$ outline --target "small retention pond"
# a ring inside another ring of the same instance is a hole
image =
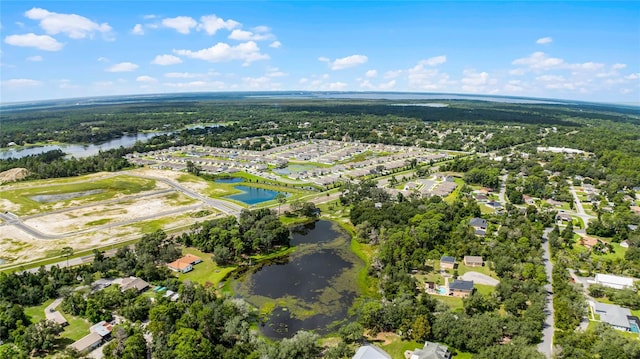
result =
[[[322,220],[296,228],[291,243],[297,247],[292,254],[262,265],[242,274],[232,281],[233,291],[266,313],[266,319],[260,327],[262,334],[270,338],[277,339],[290,337],[300,330],[312,330],[320,334],[325,334],[336,329],[332,324],[348,319],[348,311],[357,295],[357,272],[365,265],[350,249],[350,235],[336,224],[330,221]]]
[[[57,194],[45,194],[30,196],[29,198],[38,202],[43,203],[48,203],[62,201],[74,198],[89,196],[91,195],[100,193],[105,191],[102,189],[97,189],[91,190],[86,191],[65,193]]]
[[[260,188],[238,185],[239,186],[234,186],[234,188],[243,192],[243,193],[236,194],[224,197],[230,199],[239,201],[249,205],[251,205],[271,200],[273,200],[279,192]]]

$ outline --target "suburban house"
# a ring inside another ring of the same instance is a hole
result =
[[[486,220],[481,218],[476,217],[471,219],[469,223],[474,229],[474,234],[476,235],[483,236],[487,233],[486,232],[488,225]]]
[[[464,256],[463,261],[466,266],[473,267],[482,267],[484,263],[483,258],[480,256]]]
[[[470,225],[476,229],[486,230],[488,226],[487,222],[486,220],[481,218],[475,217],[470,220]]]
[[[595,283],[608,287],[618,289],[632,288],[634,284],[635,278],[617,276],[613,275],[605,274],[596,274],[595,279]]]
[[[474,291],[474,286],[473,281],[458,280],[454,280],[453,282],[449,284],[449,295],[456,297],[460,297],[463,298],[469,296]]]
[[[81,353],[85,353],[91,351],[99,346],[110,337],[113,328],[111,324],[104,321],[102,321],[90,327],[90,334],[89,334],[73,343],[69,346]]]
[[[60,312],[54,309],[52,309],[52,311],[47,312],[45,309],[45,316],[47,320],[52,321],[62,326],[64,326],[68,325],[68,322]]]
[[[361,346],[356,352],[352,359],[391,359],[392,357],[387,353],[383,350],[375,346],[371,345],[367,345],[365,346]]]
[[[558,213],[556,216],[556,221],[563,222],[572,222],[573,219],[572,216],[566,213]]]
[[[454,269],[456,262],[455,258],[450,256],[442,256],[440,260],[440,268],[441,270],[446,269]]]
[[[629,242],[628,240],[624,240],[620,242],[620,246],[623,248],[629,248]]]
[[[191,254],[187,254],[173,262],[167,264],[168,268],[172,270],[177,272],[186,273],[192,270],[194,265],[199,263],[203,261],[197,256]]]
[[[590,302],[590,306],[594,314],[600,315],[600,321],[601,321],[610,325],[615,329],[625,331],[636,333],[640,333],[640,321],[637,317],[633,316],[630,310],[616,305],[597,302]]]
[[[137,291],[137,292],[141,292],[145,290],[149,287],[149,283],[139,278],[131,276],[127,278],[123,278],[120,285],[121,287],[121,291],[124,292],[130,289],[133,289]]]
[[[448,347],[435,343],[430,342],[426,341],[422,349],[416,349],[412,352],[406,353],[404,357],[411,359],[450,359],[452,354],[448,351]]]

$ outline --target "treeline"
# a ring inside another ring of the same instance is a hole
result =
[[[282,224],[277,215],[268,208],[250,210],[243,210],[238,218],[231,216],[195,224],[191,226],[191,231],[180,236],[178,240],[187,246],[193,246],[205,252],[214,253],[214,260],[219,264],[226,264],[241,261],[243,256],[266,253],[279,246],[289,246],[290,232],[288,228]]]
[[[491,228],[501,228],[495,233],[489,232],[486,237],[477,237],[469,223],[470,218],[481,216],[477,203],[464,194],[449,205],[439,197],[424,199],[410,198],[399,201],[386,200],[366,184],[360,188],[353,184],[343,196],[344,203],[351,203],[351,219],[356,227],[357,240],[378,246],[368,274],[376,278],[381,299],[365,299],[358,306],[359,322],[372,333],[390,331],[401,333],[405,338],[421,341],[427,340],[443,342],[458,349],[475,353],[482,358],[529,357],[541,357],[532,345],[540,341],[544,315],[545,292],[543,286],[546,282],[541,249],[542,228],[553,221],[553,215],[530,210],[526,215],[512,208],[502,217],[493,217]],[[481,255],[501,279],[494,295],[474,294],[463,301],[464,312],[454,311],[418,289],[411,272],[435,270],[428,264],[430,260],[437,260],[444,254],[461,258],[465,255]],[[505,314],[498,314],[497,308],[504,308]]]

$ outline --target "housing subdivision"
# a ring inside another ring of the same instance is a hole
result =
[[[284,145],[261,151],[199,146],[192,145],[165,149],[143,153],[135,153],[127,155],[127,159],[132,163],[158,169],[168,169],[178,171],[186,170],[190,161],[202,172],[220,175],[228,175],[242,171],[272,180],[296,183],[307,183],[325,187],[344,181],[371,175],[390,174],[406,169],[417,163],[434,163],[452,158],[452,155],[446,152],[412,146],[402,146],[329,140],[307,140]],[[443,187],[439,181],[420,182],[416,188],[421,192],[433,191],[447,193],[455,189],[455,185],[450,178]]]

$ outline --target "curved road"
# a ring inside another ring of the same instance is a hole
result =
[[[26,216],[22,218],[12,213],[6,212],[0,214],[0,218],[4,221],[1,225],[13,225],[28,234],[38,239],[47,240],[61,239],[73,235],[112,228],[137,222],[175,214],[196,209],[202,206],[202,204],[160,212],[148,216],[132,218],[132,219],[62,234],[50,234],[44,233],[24,223],[22,219],[29,219],[56,213],[60,213],[86,207],[95,205],[95,203],[34,215]],[[224,214],[238,216],[243,207],[234,203],[218,199],[209,198],[182,186],[168,179],[150,176],[129,174],[129,175],[159,181],[186,195],[214,208]],[[167,189],[145,194],[141,194],[129,197],[104,201],[100,204],[109,204],[132,199],[137,199],[165,193],[173,190]]]
[[[538,345],[538,351],[545,355],[548,358],[552,358],[553,350],[553,346],[554,328],[555,324],[554,319],[553,298],[552,285],[552,273],[553,267],[550,256],[550,251],[548,239],[548,235],[552,230],[552,228],[545,228],[543,236],[543,241],[542,245],[543,249],[543,257],[548,283],[544,286],[547,294],[547,299],[545,309],[546,318],[543,326],[542,337],[542,341]]]

